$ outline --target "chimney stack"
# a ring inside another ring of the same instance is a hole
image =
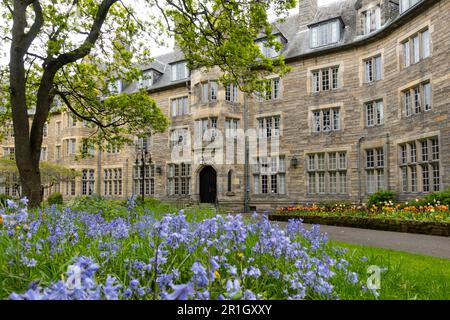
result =
[[[301,29],[305,29],[308,24],[312,23],[314,19],[317,12],[317,6],[318,8],[317,0],[299,0],[299,25]]]

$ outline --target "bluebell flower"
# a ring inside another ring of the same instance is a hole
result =
[[[115,284],[116,282],[116,278],[109,275],[108,274],[106,282],[103,289],[105,296],[106,300],[118,300],[119,296],[119,291],[121,287],[121,285]]]
[[[193,263],[192,268],[191,268],[193,272],[192,281],[196,286],[201,287],[207,286],[209,282],[207,273],[205,268],[197,261]]]
[[[240,284],[238,279],[230,280],[229,278],[226,283],[226,290],[227,294],[229,297],[233,297],[240,292],[241,288]]]
[[[123,298],[125,299],[129,299],[132,295],[132,291],[128,288],[124,290],[123,294]]]
[[[139,286],[139,280],[135,279],[134,279],[130,281],[130,288],[135,289]]]
[[[186,284],[176,285],[172,285],[172,289],[175,290],[170,294],[166,295],[165,299],[170,300],[187,300],[194,292],[193,286],[191,282]]]

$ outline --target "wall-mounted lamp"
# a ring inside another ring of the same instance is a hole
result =
[[[291,158],[291,167],[292,167],[296,168],[298,165],[298,160],[295,156]]]
[[[161,166],[157,166],[156,168],[156,172],[159,176],[160,175],[162,174],[162,170]]]

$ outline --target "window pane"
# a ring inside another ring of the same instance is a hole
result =
[[[431,110],[432,106],[431,105],[431,84],[429,83],[427,83],[423,85],[424,105],[424,110],[426,111]]]
[[[381,80],[382,76],[381,56],[378,56],[374,58],[375,70],[375,80]]]
[[[429,31],[427,30],[422,33],[422,57],[425,58],[426,58],[430,56],[430,52],[429,35]]]
[[[319,72],[314,72],[313,75],[313,86],[312,91],[315,92],[319,92],[320,90],[320,81]]]
[[[420,58],[420,51],[419,40],[419,36],[417,35],[412,39],[413,51],[413,63],[415,63],[419,62]]]
[[[376,103],[377,107],[377,124],[380,125],[384,123],[384,112],[383,103],[384,102],[380,101]]]
[[[410,45],[409,41],[408,41],[403,44],[403,54],[404,66],[407,67],[410,65]]]
[[[339,21],[336,21],[332,22],[332,26],[331,43],[339,42],[340,38]]]

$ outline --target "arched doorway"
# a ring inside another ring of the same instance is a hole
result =
[[[206,166],[199,172],[200,190],[200,203],[215,203],[217,195],[217,174],[215,170],[212,166]]]

